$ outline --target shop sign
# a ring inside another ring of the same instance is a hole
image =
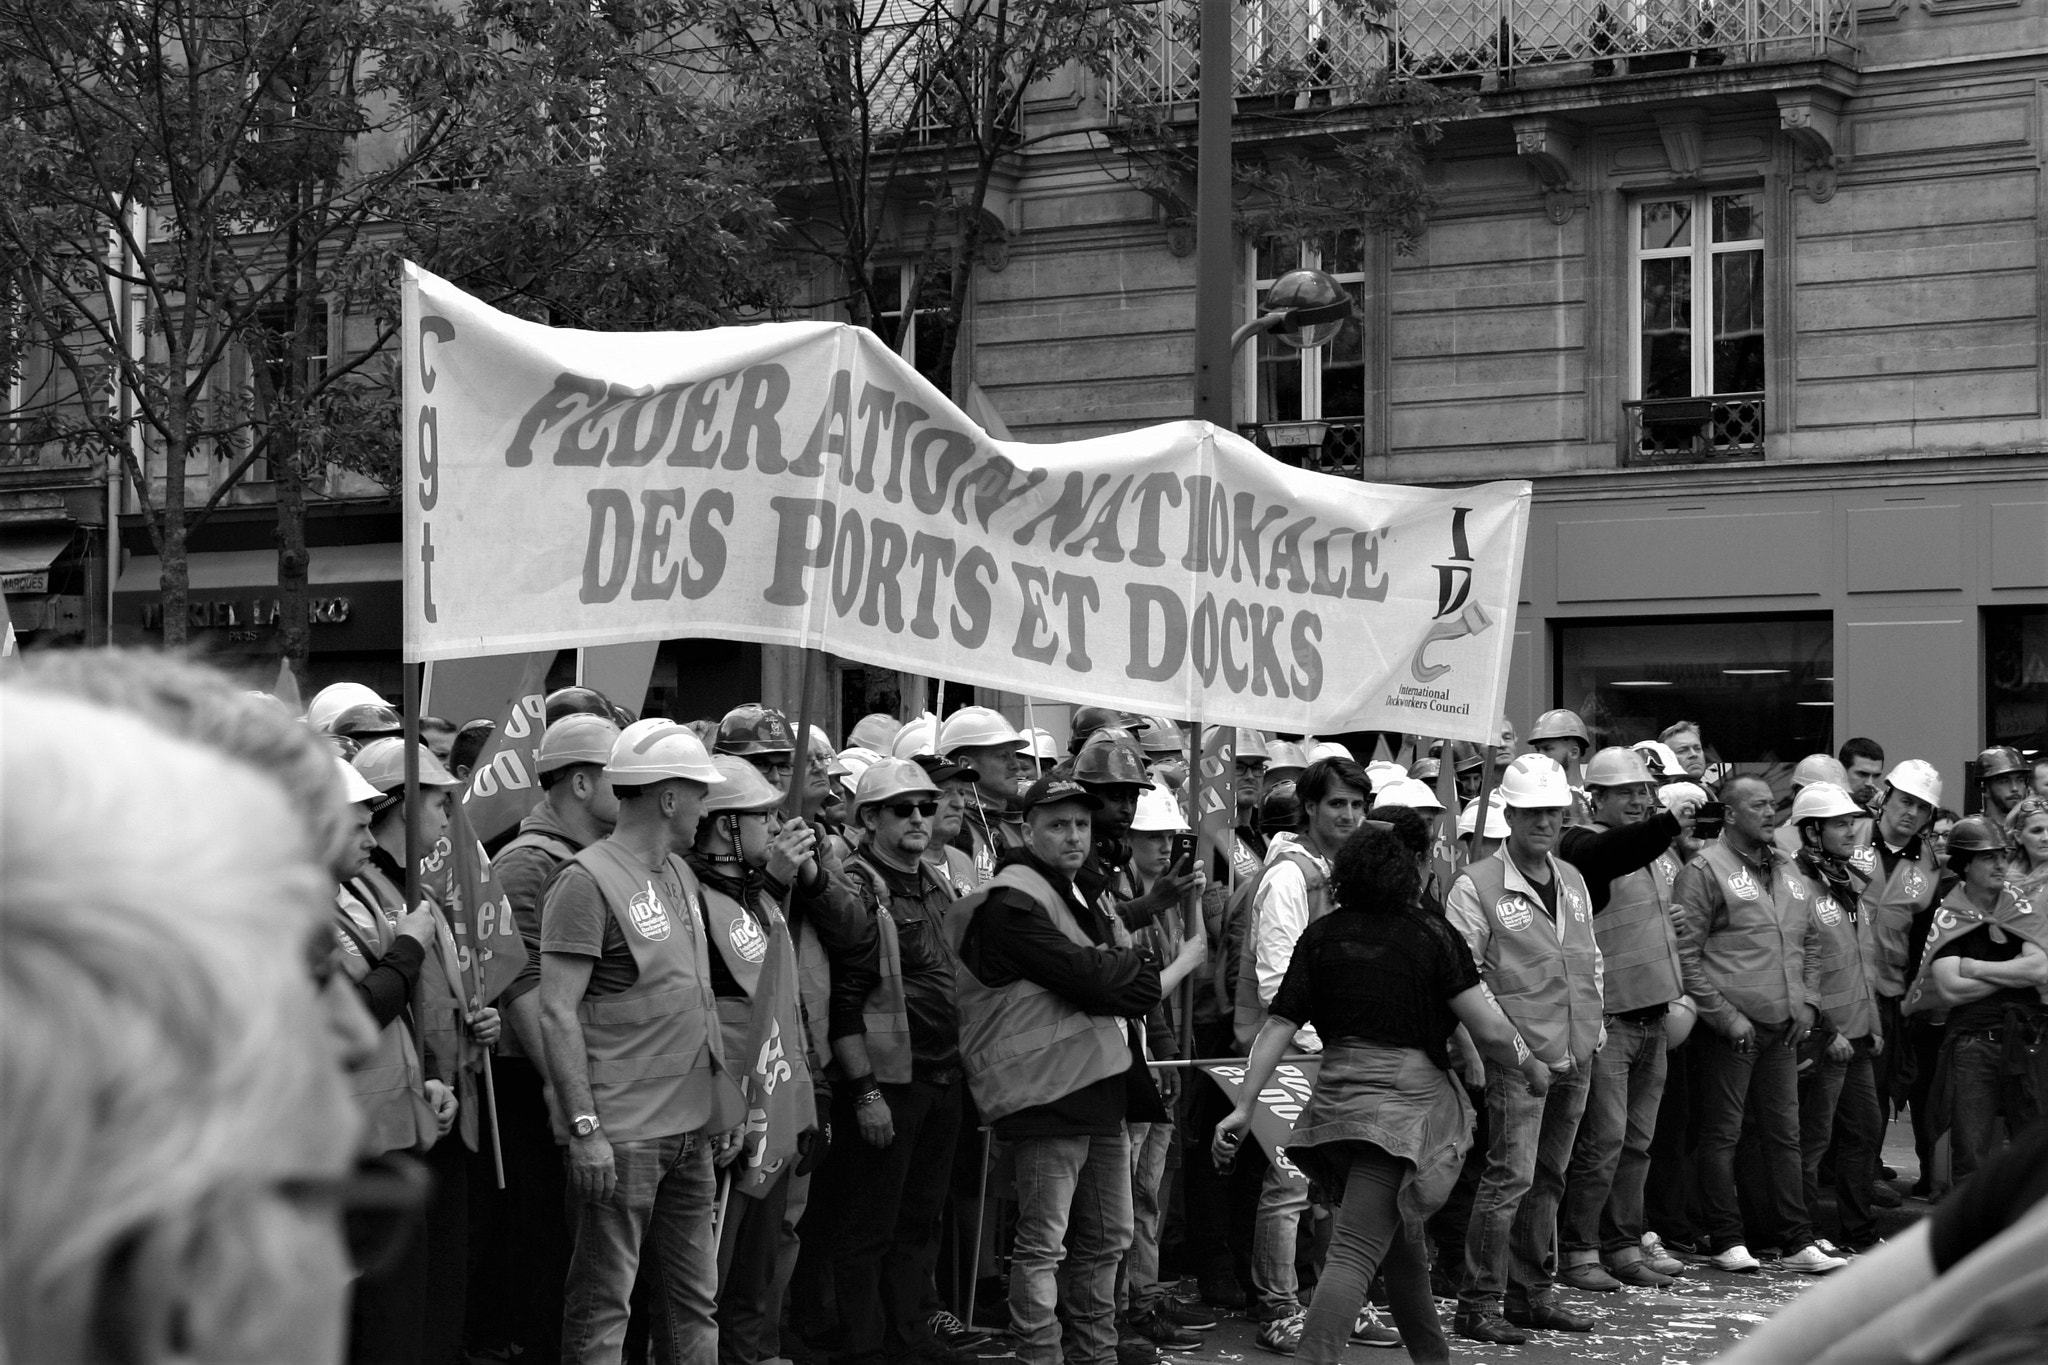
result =
[[[48,569],[0,574],[0,593],[15,594],[43,593],[48,591]]]
[[[225,598],[189,600],[187,606],[189,625],[194,628],[222,628],[232,630],[253,630],[276,624],[283,615],[280,598]],[[342,624],[350,620],[352,599],[346,597],[308,599],[308,616],[310,624]],[[143,629],[162,630],[162,607],[159,601],[149,601],[140,606]]]

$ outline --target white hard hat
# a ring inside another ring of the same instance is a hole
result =
[[[365,743],[352,760],[358,774],[380,793],[389,793],[403,787],[405,746],[403,738],[383,737]],[[418,782],[421,787],[449,788],[461,785],[425,745],[418,745]]]
[[[1232,743],[1234,762],[1276,762],[1274,747],[1275,742],[1258,729],[1234,728]]]
[[[1916,797],[1937,808],[1942,805],[1943,781],[1937,769],[1925,760],[1907,759],[1899,763],[1888,776],[1887,781],[1894,788]]]
[[[636,743],[647,735],[676,723],[666,717],[650,717],[632,722],[621,731],[621,739]]]
[[[377,800],[382,794],[364,778],[350,762],[336,756],[335,761],[339,770],[343,786],[345,803],[352,804]]]
[[[1062,755],[1058,742],[1050,732],[1042,728],[1034,728],[1027,733],[1030,747],[1027,751],[1034,759],[1058,761]]]
[[[961,707],[947,718],[939,729],[936,751],[940,756],[949,756],[965,748],[1003,748],[1015,751],[1027,748],[1029,744],[1000,712],[981,706]]]
[[[627,727],[615,744],[604,772],[614,783],[631,786],[645,785],[671,779],[689,779],[714,787],[725,780],[697,736],[684,726],[670,720],[641,721]]]
[[[1701,786],[1690,781],[1681,781],[1666,784],[1657,789],[1657,798],[1666,811],[1676,814],[1683,805],[1690,804],[1696,809],[1708,803],[1707,793]]]
[[[1509,837],[1510,831],[1505,819],[1502,807],[1497,800],[1489,800],[1486,804],[1486,819],[1482,834],[1486,839],[1501,840]],[[1472,836],[1477,826],[1481,803],[1475,799],[1467,804],[1459,819],[1459,831],[1461,836]]]
[[[1564,769],[1552,759],[1538,754],[1528,754],[1515,758],[1502,775],[1499,786],[1505,806],[1521,809],[1563,809],[1572,806],[1572,792]]]
[[[1441,811],[1446,808],[1428,784],[1412,778],[1404,778],[1388,783],[1383,789],[1376,786],[1373,799],[1375,806],[1404,806],[1420,810]]]
[[[305,721],[309,728],[316,732],[327,734],[334,719],[351,707],[364,704],[387,705],[383,697],[365,685],[353,682],[339,682],[324,688],[315,695],[307,707]]]
[[[1188,827],[1179,803],[1168,790],[1155,785],[1144,788],[1139,796],[1130,829],[1134,832],[1185,832]]]
[[[1805,756],[1796,764],[1791,777],[1791,785],[1796,788],[1819,782],[1845,788],[1848,784],[1847,774],[1842,764],[1832,756],[1824,753],[1816,753]]]
[[[908,796],[925,796],[936,802],[940,794],[936,786],[920,765],[912,760],[891,758],[878,760],[865,768],[861,775],[852,800],[853,807],[858,810],[873,804]]]
[[[548,773],[564,767],[581,764],[606,765],[621,736],[619,728],[607,718],[587,713],[573,712],[560,717],[548,727],[537,750],[535,768],[538,773]]]
[[[842,787],[850,797],[856,789],[860,778],[874,764],[885,761],[885,756],[871,749],[859,746],[851,746],[838,752],[834,759],[833,775],[839,778]]]
[[[1615,746],[1598,750],[1584,766],[1584,782],[1589,787],[1617,787],[1651,783],[1653,779],[1639,752],[1629,748]]]
[[[1685,772],[1682,762],[1668,745],[1660,741],[1646,740],[1637,743],[1631,747],[1648,761],[1653,761],[1659,768],[1664,779],[1672,779]]]
[[[1267,743],[1266,752],[1269,761],[1267,770],[1269,775],[1277,770],[1299,772],[1307,767],[1309,760],[1300,745],[1286,740],[1274,740]]]
[[[1310,764],[1329,758],[1353,759],[1353,756],[1346,746],[1339,742],[1317,740],[1309,736],[1303,741],[1305,748],[1305,757]]]
[[[1377,760],[1366,765],[1365,770],[1376,794],[1383,788],[1406,779],[1408,775],[1406,768],[1390,760]]]
[[[889,755],[896,758],[914,758],[922,754],[933,754],[937,752],[936,743],[939,727],[936,717],[928,713],[903,725],[892,740]]]
[[[887,715],[879,712],[865,715],[852,727],[847,736],[849,748],[861,748],[878,753],[885,752],[897,733],[902,727],[902,723]]]
[[[1863,811],[1841,786],[1826,781],[1812,781],[1799,789],[1791,808],[1791,819],[1795,824],[1808,819],[1826,819],[1843,815],[1862,815]]]
[[[1697,1008],[1690,996],[1681,995],[1677,1000],[1672,1002],[1667,1010],[1663,1021],[1667,1048],[1680,1046],[1689,1037],[1698,1018]]]
[[[716,786],[705,798],[701,812],[707,816],[722,812],[749,813],[774,810],[784,804],[786,797],[747,758],[739,755],[715,754],[709,758],[716,775]]]

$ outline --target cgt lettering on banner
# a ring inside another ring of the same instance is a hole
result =
[[[418,389],[423,396],[417,419],[416,444],[417,483],[412,486],[420,519],[419,552],[422,612],[426,622],[433,623],[439,619],[432,588],[432,567],[436,556],[428,514],[438,505],[440,488],[439,407],[430,399],[438,380],[428,341],[445,344],[455,340],[456,331],[450,320],[433,314],[421,317],[417,345],[419,358]]]

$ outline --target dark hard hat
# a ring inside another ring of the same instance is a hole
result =
[[[1148,726],[1145,718],[1131,712],[1091,706],[1078,707],[1073,715],[1070,752],[1078,752],[1093,734],[1106,728],[1117,727],[1134,734]]]
[[[780,711],[755,703],[748,703],[730,710],[719,723],[714,753],[750,757],[776,754],[793,755],[795,746],[787,720]]]
[[[560,688],[546,696],[545,703],[545,721],[549,726],[568,714],[587,714],[599,716],[609,720],[615,720],[614,708],[606,697],[594,689],[578,686]]]
[[[2002,829],[1990,818],[1980,815],[1972,815],[1959,820],[1952,826],[1946,845],[1951,854],[1962,852],[1976,853],[2002,851],[2008,846]]]
[[[1995,746],[1982,751],[1977,759],[1981,779],[1986,780],[2009,773],[2026,771],[2026,765],[2017,750],[2008,746]]]
[[[1295,781],[1284,781],[1275,784],[1262,795],[1259,811],[1259,827],[1262,833],[1294,832],[1299,829],[1302,812]]]
[[[1080,782],[1096,785],[1124,785],[1142,787],[1149,785],[1142,752],[1130,732],[1117,727],[1110,727],[1096,732],[1075,756],[1073,777]]]
[[[1455,772],[1466,772],[1483,766],[1485,759],[1484,751],[1478,746],[1464,741],[1452,741],[1451,751]]]
[[[360,742],[376,737],[395,736],[403,733],[403,720],[397,711],[385,704],[360,703],[343,709],[330,724],[330,733],[351,738]]]

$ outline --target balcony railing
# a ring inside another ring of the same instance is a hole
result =
[[[1760,392],[1673,399],[1642,400],[1623,403],[1627,428],[1622,463],[1631,466],[1728,461],[1762,460],[1765,456],[1765,395]]]
[[[1830,55],[1847,62],[1856,50],[1855,0],[1432,0],[1402,4],[1382,19],[1371,18],[1350,0],[1241,0],[1235,12],[1235,87],[1239,98],[1292,94],[1300,104],[1360,101],[1378,77],[1512,81],[1517,69],[1582,65],[1588,78]],[[1113,100],[1120,107],[1193,102],[1197,97],[1198,50],[1196,0],[1164,0],[1159,35],[1145,56],[1119,64]]]
[[[1363,417],[1326,419],[1314,422],[1294,421],[1241,426],[1240,433],[1282,463],[1305,470],[1362,480],[1366,445]],[[1309,444],[1307,436],[1316,436],[1321,439]]]

